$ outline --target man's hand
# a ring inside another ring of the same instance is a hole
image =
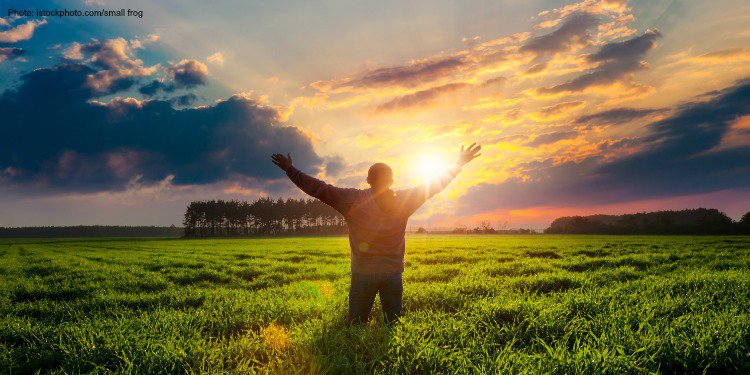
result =
[[[292,168],[292,159],[289,153],[288,153],[286,157],[284,155],[280,154],[273,154],[272,157],[272,162],[280,168],[286,172],[291,166]]]
[[[465,150],[463,145],[461,146],[461,150],[459,153],[459,157],[457,163],[459,166],[463,166],[482,154],[477,153],[481,150],[481,145],[477,145],[474,143]]]

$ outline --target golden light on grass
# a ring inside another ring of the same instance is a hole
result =
[[[319,282],[317,286],[320,291],[324,296],[329,297],[333,295],[334,289],[333,285],[329,282]]]
[[[307,291],[312,294],[317,298],[324,297],[329,297],[333,295],[334,291],[334,287],[332,283],[328,281],[310,280],[304,279],[299,282],[300,287],[304,288]]]
[[[291,338],[287,329],[282,325],[275,323],[271,323],[264,329],[263,334],[263,340],[266,345],[271,348],[277,350],[281,350],[287,347],[291,344]]]

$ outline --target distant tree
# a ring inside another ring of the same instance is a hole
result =
[[[727,234],[734,234],[739,232],[738,226],[725,214],[715,209],[700,208],[677,211],[664,211],[619,215],[600,215],[563,217],[555,219],[544,233],[599,234],[712,234],[716,235]]]
[[[452,231],[452,233],[460,234],[464,233],[468,233],[468,228],[464,225],[457,225]]]
[[[262,197],[252,202],[233,200],[227,201],[221,200],[201,201],[191,202],[186,209],[183,222],[186,237],[224,237],[292,234],[309,233],[323,234],[334,233],[346,233],[346,223],[342,215],[329,206],[319,201],[310,199],[274,199]]]
[[[737,224],[741,233],[744,234],[750,234],[750,212],[746,212],[741,218]]]
[[[482,229],[482,233],[488,234],[491,233],[495,233],[496,231],[492,226],[490,222],[488,221],[484,221],[480,222],[480,228]],[[507,228],[507,222],[505,225],[506,225]]]
[[[509,226],[508,221],[505,221],[499,225],[499,230],[503,231],[508,230]]]
[[[428,232],[425,228],[421,227],[419,227],[416,231],[416,233],[423,234],[429,233]]]

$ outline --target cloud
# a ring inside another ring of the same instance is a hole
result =
[[[347,164],[343,157],[335,155],[326,159],[325,172],[326,176],[332,177],[336,177],[341,175],[347,168]]]
[[[435,81],[456,74],[469,63],[464,55],[456,54],[454,55],[438,57],[413,61],[408,64],[381,68],[368,71],[355,77],[333,82],[319,81],[311,85],[321,91],[342,91],[359,90],[371,88],[396,87],[410,88]]]
[[[594,44],[601,44],[609,37],[624,35],[624,31],[612,34],[610,28],[622,28],[633,19],[622,14],[628,9],[623,1],[599,1],[587,0],[580,3],[540,14],[540,18],[551,22],[546,27],[557,27],[552,31],[530,39],[531,32],[521,33],[480,43],[478,37],[464,38],[465,49],[454,52],[410,61],[406,63],[366,70],[349,76],[336,79],[315,81],[308,86],[318,91],[312,95],[294,99],[299,104],[310,108],[329,109],[338,109],[391,96],[393,108],[397,107],[400,99],[392,96],[402,95],[405,90],[412,91],[419,90],[421,95],[429,95],[431,88],[464,82],[477,82],[486,76],[516,69],[528,69],[527,77],[534,76],[549,71],[559,75],[563,72],[581,71],[577,60],[563,54]],[[584,62],[584,67],[599,64]],[[388,110],[392,105],[387,104],[381,109]]]
[[[149,97],[154,95],[160,91],[171,92],[175,90],[175,85],[168,85],[163,82],[159,80],[152,80],[152,81],[142,86],[138,89],[139,93]]]
[[[118,38],[101,41],[97,40],[84,44],[74,43],[62,53],[67,60],[83,60],[87,56],[91,56],[85,62],[97,68],[87,77],[86,84],[93,90],[102,95],[113,93],[130,87],[143,77],[149,76],[155,72],[158,66],[144,67],[143,61],[134,57],[136,50],[142,48],[144,43],[156,41],[157,36],[150,36],[145,40],[136,39],[130,40]]]
[[[745,79],[732,86],[714,93],[710,100],[687,103],[677,106],[669,116],[648,125],[649,134],[638,139],[621,139],[603,147],[640,145],[639,149],[626,156],[610,160],[600,156],[591,156],[582,160],[558,161],[551,159],[529,162],[518,166],[525,178],[511,178],[499,183],[484,183],[471,188],[459,202],[462,213],[484,212],[500,208],[507,209],[543,206],[600,205],[634,200],[709,193],[725,190],[750,188],[750,144],[743,144],[732,147],[718,148],[722,140],[727,135],[736,119],[750,114],[750,79]]]
[[[607,139],[599,143],[597,147],[600,151],[610,151],[624,148],[628,148],[637,146],[642,143],[640,139],[635,137],[620,138],[622,139],[611,140]]]
[[[579,124],[600,125],[611,125],[626,123],[636,119],[641,118],[656,113],[660,113],[665,111],[665,109],[641,108],[631,108],[619,107],[579,117],[574,121]]]
[[[163,80],[159,80],[155,79],[139,88],[138,91],[142,94],[148,96],[152,96],[161,91],[169,93],[179,89],[193,88],[199,85],[205,85],[206,83],[208,72],[207,66],[199,61],[190,59],[174,63],[170,63],[166,70],[167,79]]]
[[[213,104],[196,108],[176,109],[168,101],[156,100],[139,101],[133,98],[116,98],[106,102],[94,100],[100,93],[88,83],[89,77],[96,74],[98,69],[106,70],[114,65],[103,62],[97,66],[69,62],[50,68],[38,69],[21,76],[19,85],[0,94],[0,107],[6,110],[0,129],[4,135],[0,140],[0,183],[28,191],[64,191],[85,192],[121,190],[134,183],[148,185],[169,179],[173,185],[207,184],[239,178],[264,181],[279,178],[279,171],[267,159],[272,152],[291,152],[295,157],[295,164],[313,174],[319,172],[324,161],[313,151],[312,140],[302,129],[282,123],[283,114],[279,109],[247,96],[239,94]]]
[[[10,60],[18,58],[26,53],[25,49],[20,48],[10,47],[0,47],[0,62],[6,60]]]
[[[223,66],[225,61],[225,59],[222,53],[218,52],[208,56],[206,59],[207,62],[214,64],[218,66]]]
[[[379,105],[375,108],[375,113],[382,113],[430,107],[441,97],[452,93],[470,88],[475,88],[476,90],[491,89],[504,85],[508,81],[507,77],[500,76],[487,79],[479,83],[473,84],[466,82],[455,82],[423,89],[409,94],[398,96],[386,102]]]
[[[571,101],[558,103],[550,106],[544,107],[540,110],[539,115],[544,118],[555,117],[559,115],[563,114],[567,111],[577,109],[583,107],[586,103],[582,101],[579,100],[575,101]]]
[[[500,86],[505,84],[508,80],[508,79],[509,78],[500,76],[501,77],[496,77],[488,79],[485,81],[481,83],[480,87],[487,87]]]
[[[199,61],[191,59],[186,59],[171,65],[168,70],[170,75],[178,87],[192,87],[205,84],[208,71],[206,65]]]
[[[47,20],[30,20],[25,23],[4,31],[0,31],[0,43],[14,43],[31,39],[33,36],[36,28],[47,23]],[[0,26],[10,26],[10,23],[6,20],[2,20],[5,21]]]
[[[0,31],[0,43],[10,44],[31,39],[36,28],[47,23],[47,20],[32,20],[12,28],[12,22],[18,18],[12,17],[0,18],[0,27],[8,27],[11,29]],[[0,47],[0,62],[7,60],[13,60],[19,58],[27,52],[25,49],[16,47]]]
[[[642,35],[623,42],[612,42],[605,45],[596,53],[587,56],[587,60],[598,65],[594,70],[571,80],[565,83],[536,90],[541,94],[553,94],[569,92],[581,92],[591,87],[613,84],[634,72],[646,68],[641,61],[645,54],[656,46],[655,40],[662,36],[658,30],[649,30]]]
[[[542,134],[535,137],[530,141],[526,143],[526,146],[537,147],[545,145],[552,144],[565,139],[569,139],[578,137],[579,133],[575,131],[569,130],[571,131],[559,131]]]
[[[181,106],[187,106],[191,105],[198,99],[197,95],[196,95],[192,93],[189,93],[173,98],[173,102]]]
[[[420,90],[419,95],[431,96],[431,88],[466,82],[476,82],[498,73],[519,68],[532,62],[531,67],[526,68],[529,76],[552,70],[561,65],[571,64],[571,58],[560,55],[602,41],[600,35],[609,30],[601,30],[603,20],[607,20],[609,25],[620,27],[630,18],[623,18],[621,13],[627,9],[622,1],[599,1],[587,0],[574,6],[568,6],[540,15],[545,20],[557,19],[546,27],[557,26],[554,31],[531,38],[529,32],[515,34],[506,38],[501,38],[479,43],[479,37],[464,38],[465,49],[454,52],[410,61],[406,63],[370,69],[347,77],[312,82],[309,86],[318,91],[312,96],[301,97],[294,101],[311,108],[332,109],[345,107],[394,95],[402,95],[404,89],[411,91]],[[399,98],[392,98],[392,102],[381,106],[383,111],[398,107]],[[409,96],[403,100],[418,99]],[[539,61],[545,58],[552,61]]]
[[[471,84],[460,82],[458,83],[452,83],[423,90],[418,91],[414,93],[398,97],[380,105],[376,108],[376,112],[381,113],[405,110],[415,108],[424,107],[432,103],[439,97],[446,94],[467,88],[472,86]]]
[[[593,62],[620,62],[622,61],[629,62],[640,59],[649,51],[655,47],[655,40],[662,36],[658,30],[647,30],[644,34],[626,41],[618,42],[612,42],[604,45],[597,53],[588,56],[588,59]]]
[[[551,33],[533,38],[520,48],[521,52],[534,54],[536,56],[552,55],[557,53],[566,52],[578,47],[584,46],[590,43],[591,39],[590,30],[596,27],[599,23],[599,19],[593,14],[586,12],[578,12],[567,16],[560,27]]]
[[[526,70],[526,74],[528,75],[532,75],[541,73],[547,70],[548,66],[548,63],[538,63],[533,65]]]
[[[82,44],[75,42],[68,48],[63,51],[63,58],[70,60],[80,60],[84,59],[82,48]]]
[[[580,13],[586,13],[599,15],[607,13],[616,15],[620,15],[628,10],[627,5],[627,0],[585,0],[580,2],[571,4],[558,8],[541,12],[537,17],[540,21],[534,28],[539,29],[554,27],[567,17],[573,14]]]
[[[600,7],[605,10],[621,13],[627,9],[627,4],[628,0],[601,0],[599,3]]]
[[[524,141],[529,139],[529,136],[521,134],[514,134],[516,135],[511,135],[503,136],[499,138],[497,138],[497,141],[501,143],[516,143],[520,141]]]

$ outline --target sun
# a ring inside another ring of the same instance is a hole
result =
[[[448,166],[447,158],[445,156],[438,153],[427,153],[421,155],[416,159],[415,168],[415,175],[421,180],[428,181],[444,173]]]

